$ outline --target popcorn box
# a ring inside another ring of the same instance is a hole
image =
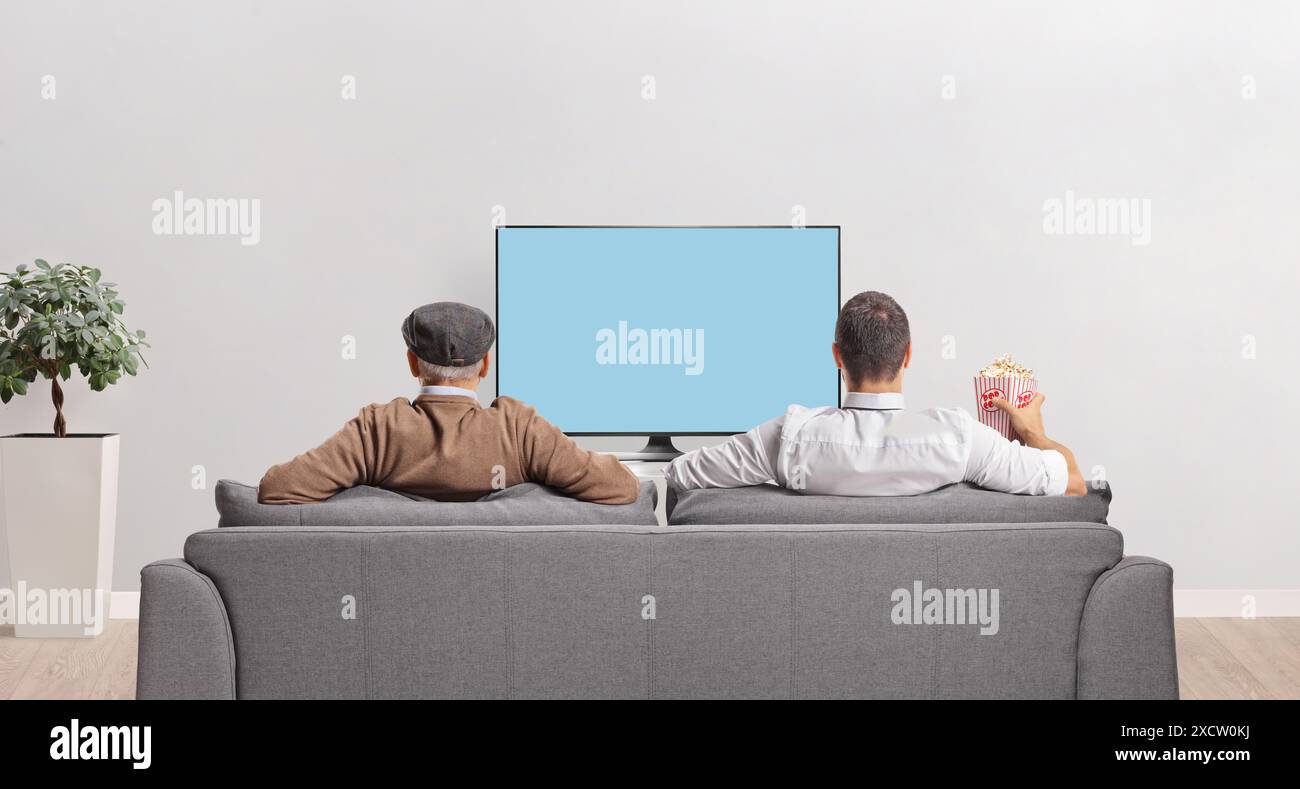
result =
[[[976,414],[981,423],[993,428],[1010,440],[1021,440],[1011,426],[1009,416],[992,404],[993,399],[1003,398],[1020,409],[1031,402],[1037,391],[1037,379],[1017,376],[992,377],[986,376],[975,376],[974,381],[977,404]]]

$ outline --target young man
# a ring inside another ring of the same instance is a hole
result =
[[[665,470],[666,478],[680,489],[740,487],[775,481],[784,487],[812,494],[879,496],[920,494],[961,480],[1003,492],[1036,495],[1086,495],[1086,484],[1069,449],[1046,436],[1042,418],[1043,394],[1021,409],[1003,400],[996,401],[1026,444],[1010,441],[960,408],[904,411],[903,374],[913,356],[907,315],[889,295],[863,291],[844,304],[837,322],[832,354],[849,390],[843,408],[790,406],[785,414],[716,446],[694,450],[675,459]]]
[[[495,328],[487,313],[462,303],[440,302],[419,307],[402,322],[409,369],[423,384],[414,402],[400,397],[386,404],[369,405],[325,443],[267,471],[259,486],[259,502],[275,504],[319,502],[350,486],[370,485],[448,501],[474,500],[494,490],[529,481],[545,484],[584,501],[622,505],[636,500],[640,487],[634,475],[611,455],[585,451],[528,405],[508,397],[499,397],[488,408],[481,407],[475,391],[490,367],[488,351],[495,339]]]

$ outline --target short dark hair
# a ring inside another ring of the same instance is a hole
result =
[[[868,291],[855,295],[841,308],[836,325],[835,338],[848,380],[855,383],[892,380],[902,367],[910,341],[910,329],[907,315],[894,299],[884,293]]]

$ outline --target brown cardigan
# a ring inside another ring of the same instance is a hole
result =
[[[626,504],[637,499],[639,485],[635,476],[612,455],[587,451],[536,413],[533,407],[508,397],[500,397],[485,409],[474,398],[451,395],[419,395],[413,403],[404,398],[366,407],[322,445],[268,470],[259,485],[258,501],[272,504],[309,503],[323,500],[344,489],[359,485],[370,485],[448,501],[473,500],[500,488],[531,481],[551,486],[581,500],[609,504]]]

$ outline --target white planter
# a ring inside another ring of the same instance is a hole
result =
[[[7,537],[11,572],[8,600],[0,602],[5,619],[13,622],[18,637],[86,637],[100,635],[109,614],[118,483],[119,435],[72,434],[64,438],[31,434],[0,437],[0,472],[2,476],[0,512]]]

